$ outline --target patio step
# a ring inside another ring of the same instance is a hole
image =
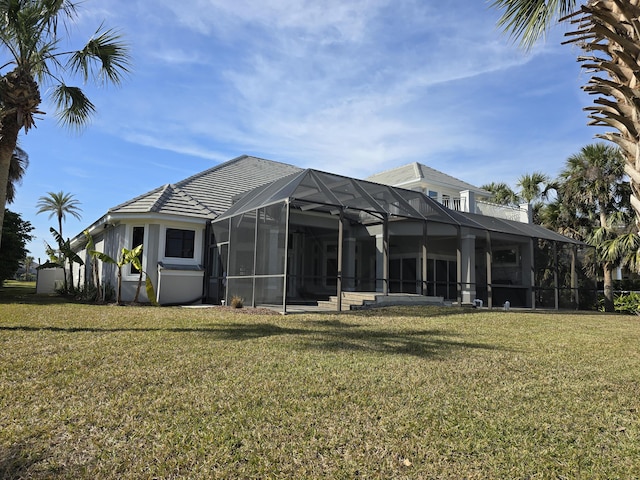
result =
[[[402,293],[385,295],[377,292],[342,292],[341,310],[344,311],[363,308],[372,306],[411,305],[445,305],[443,297],[427,296],[416,294],[404,294]],[[329,300],[317,302],[319,308],[328,311],[337,311],[338,305],[338,296],[330,296]]]

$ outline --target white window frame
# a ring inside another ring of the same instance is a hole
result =
[[[160,229],[159,248],[159,261],[169,264],[186,265],[202,265],[203,245],[204,227],[200,225],[163,224]],[[165,255],[166,239],[166,229],[194,230],[194,258],[167,257]]]
[[[147,253],[149,230],[149,224],[131,223],[133,224],[126,224],[125,233],[125,248],[131,250],[133,247],[133,233],[134,227],[140,227],[144,228],[143,241],[142,263],[143,277],[142,275],[143,282],[146,278],[147,262],[148,251]],[[139,277],[139,273],[131,273],[131,264],[123,266],[122,279],[129,281],[133,280],[137,281]],[[120,256],[122,252],[118,252],[118,256]],[[118,261],[119,257],[114,260]]]

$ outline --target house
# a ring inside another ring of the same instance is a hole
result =
[[[481,298],[487,306],[500,305],[508,300],[513,306],[536,307],[544,287],[553,291],[557,308],[561,289],[578,301],[574,274],[568,287],[559,285],[557,275],[552,285],[538,285],[539,258],[556,259],[559,245],[574,259],[579,243],[531,223],[530,218],[518,211],[517,221],[483,213],[481,204],[487,204],[488,192],[415,162],[362,180],[243,155],[174,184],[165,185],[112,208],[88,229],[98,250],[116,258],[121,249],[143,244],[142,272],[155,284],[157,301],[163,305],[198,302],[219,303],[239,295],[247,304],[276,306],[285,313],[289,305],[313,303],[335,297],[338,310],[345,292],[374,292],[380,295],[401,294],[438,298],[467,305]],[[129,264],[123,276],[123,298],[132,300],[139,273]],[[102,263],[99,271],[103,282],[115,283],[115,266]],[[80,234],[72,240],[72,247],[87,257],[85,236]],[[80,274],[90,278],[88,261]]]

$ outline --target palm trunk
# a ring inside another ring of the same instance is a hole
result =
[[[142,269],[140,269],[136,292],[135,297],[133,301],[134,304],[138,302],[139,298],[139,294],[141,289],[143,272]]]
[[[26,132],[33,124],[33,115],[36,111],[41,101],[38,84],[34,80],[32,74],[19,67],[0,78],[0,104],[3,112],[7,112],[0,118],[0,242],[7,194],[7,185],[11,158],[16,147],[19,132],[24,127]]]
[[[611,264],[607,262],[603,266],[603,277],[604,299],[604,308],[606,312],[613,312],[614,310],[613,276],[612,273],[613,269]]]
[[[637,140],[640,136],[640,104],[637,99],[638,77],[637,73],[640,69],[640,33],[637,22],[640,0],[600,0],[584,2],[579,11],[568,17],[577,28],[565,34],[571,39],[564,43],[576,43],[586,54],[577,58],[582,64],[582,68],[589,72],[590,78],[583,90],[596,97],[593,106],[585,108],[589,113],[590,125],[612,128],[618,132],[606,132],[595,136],[616,143],[624,153],[626,161],[625,172],[630,178],[631,192],[631,204],[636,214],[636,223],[640,226],[640,146]]]
[[[7,187],[9,175],[9,170],[12,156],[15,149],[20,128],[15,120],[13,117],[4,117],[0,129],[0,245],[1,243],[2,229],[4,218],[7,193]]]

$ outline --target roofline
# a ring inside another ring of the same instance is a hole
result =
[[[193,217],[182,215],[178,215],[163,213],[152,212],[130,213],[112,213],[108,212],[72,238],[70,242],[72,248],[82,244],[85,240],[84,232],[88,230],[89,234],[93,236],[100,227],[106,228],[107,225],[118,225],[121,221],[142,219],[149,220],[161,220],[165,222],[170,221],[185,223],[198,223],[205,225],[213,219],[209,217]]]

